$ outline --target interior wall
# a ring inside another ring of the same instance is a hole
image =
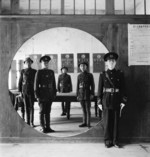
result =
[[[150,22],[146,17],[144,18],[140,17],[139,19],[135,18],[124,18],[123,23],[122,21],[123,17],[118,23],[117,19],[113,19],[112,17],[103,18],[96,17],[98,18],[74,18],[73,21],[71,17],[53,18],[39,18],[35,17],[29,18],[23,17],[25,18],[19,17],[21,18],[1,18],[0,23],[1,24],[0,31],[0,60],[1,58],[0,67],[0,127],[0,137],[45,137],[51,139],[54,137],[47,137],[37,132],[28,126],[24,123],[22,121],[14,110],[11,104],[8,93],[8,73],[10,65],[15,54],[22,44],[34,35],[46,29],[58,27],[70,27],[85,31],[89,33],[95,37],[103,43],[109,51],[116,51],[120,57],[118,61],[118,66],[124,71],[125,75],[127,90],[128,101],[126,106],[122,113],[122,117],[120,119],[120,132],[120,138],[126,140],[131,141],[150,141],[150,103],[149,97],[150,93],[150,70],[149,66],[134,66],[128,67],[128,42],[127,23],[150,23]],[[76,139],[80,138],[81,139],[95,139],[99,140],[103,135],[102,128],[99,122],[99,124],[86,133],[73,137]]]
[[[57,56],[57,72],[55,72],[55,76],[56,82],[57,85],[58,77],[61,73],[61,69],[62,65],[61,60],[61,55],[64,54],[73,54],[73,62],[74,72],[69,73],[70,72],[68,72],[71,77],[72,78],[73,92],[76,92],[77,77],[78,73],[78,64],[77,55],[83,53],[88,53],[89,55],[89,71],[94,74],[93,75],[95,82],[95,92],[97,92],[99,73],[100,72],[93,72],[93,54],[104,54],[108,52],[108,51],[101,41],[100,41],[89,33],[82,31],[78,29],[66,27],[55,27],[57,28],[53,28],[45,30],[36,34],[24,43],[23,44],[17,51],[15,56],[14,56],[11,68],[12,79],[11,83],[14,83],[10,86],[12,87],[16,87],[14,88],[15,90],[17,86],[16,82],[16,77],[17,69],[13,71],[15,63],[18,64],[18,61],[22,60],[22,65],[25,58],[26,57],[32,55],[43,55],[48,54],[46,55],[56,54]],[[19,76],[17,76],[17,81],[19,78]],[[53,59],[49,62],[53,62]],[[49,67],[51,70],[51,65]],[[40,65],[40,62],[37,63]]]

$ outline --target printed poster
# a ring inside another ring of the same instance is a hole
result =
[[[61,63],[62,67],[65,66],[68,68],[68,73],[74,73],[74,58],[73,54],[61,54]]]
[[[94,73],[98,73],[104,71],[105,69],[105,63],[103,59],[103,58],[105,54],[103,53],[99,54],[101,53],[94,53],[93,56],[93,71]]]
[[[128,60],[128,65],[150,65],[150,24],[128,24]]]
[[[49,69],[53,70],[55,73],[58,73],[58,55],[56,54],[48,54],[49,57],[50,55],[51,61],[49,63]]]

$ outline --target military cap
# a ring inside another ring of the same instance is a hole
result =
[[[88,63],[84,61],[82,63],[81,61],[78,65],[78,67],[82,64],[86,65],[88,68]]]
[[[24,63],[27,62],[29,62],[29,60],[32,64],[33,62],[33,61],[30,57],[26,57],[28,58],[25,58]]]
[[[64,65],[61,69],[62,72],[62,69],[66,69],[68,72],[68,68],[65,66]]]
[[[104,61],[106,61],[110,59],[114,59],[117,60],[118,58],[118,54],[114,52],[108,52],[110,53],[106,53],[104,56]]]
[[[43,61],[48,61],[48,62],[51,60],[50,56],[46,55],[45,55],[40,58],[40,62]]]

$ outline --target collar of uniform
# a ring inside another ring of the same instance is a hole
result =
[[[109,69],[108,68],[107,72],[116,72],[116,69],[111,70]]]

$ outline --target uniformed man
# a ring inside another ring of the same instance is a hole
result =
[[[119,148],[120,147],[118,143],[118,124],[119,120],[120,112],[125,105],[125,104],[127,100],[125,93],[125,89],[124,78],[123,72],[115,68],[117,59],[118,59],[118,54],[114,52],[110,52],[104,55],[104,60],[107,64],[108,69],[100,74],[99,80],[98,91],[98,103],[99,108],[103,111],[104,129],[104,136],[105,146],[108,148],[114,146]]]
[[[68,68],[64,66],[64,67],[61,68],[61,70],[62,74],[59,75],[58,80],[57,88],[58,92],[63,93],[68,93],[72,92],[72,84],[71,77],[68,73],[67,75]],[[61,114],[62,116],[67,114],[67,118],[70,119],[70,101],[68,100],[65,101],[67,102],[62,102],[62,114]]]
[[[53,132],[55,131],[50,127],[50,115],[52,103],[56,96],[56,87],[54,71],[49,69],[49,61],[52,59],[48,56],[46,55],[42,57],[41,56],[40,61],[42,65],[42,69],[37,71],[35,78],[34,91],[35,89],[35,95],[37,99],[39,104],[40,110],[39,115],[40,113],[40,124],[42,128],[42,130],[40,130],[44,133]]]
[[[77,90],[76,94],[77,96],[77,100],[80,101],[83,113],[83,123],[78,127],[89,127],[90,129],[91,114],[90,110],[91,106],[91,101],[94,97],[95,84],[94,83],[93,75],[87,71],[88,65],[89,64],[85,62],[81,62],[79,65],[79,67],[81,71],[82,72],[78,75],[77,82]]]
[[[35,101],[34,92],[34,80],[36,72],[36,71],[34,68],[33,70],[31,66],[33,62],[33,60],[29,57],[27,57],[24,62],[24,64],[28,67],[26,68],[21,70],[21,72],[19,80],[18,89],[23,98],[23,101],[25,106],[26,116],[26,120],[27,124],[32,126],[33,128],[34,126],[34,99]]]

